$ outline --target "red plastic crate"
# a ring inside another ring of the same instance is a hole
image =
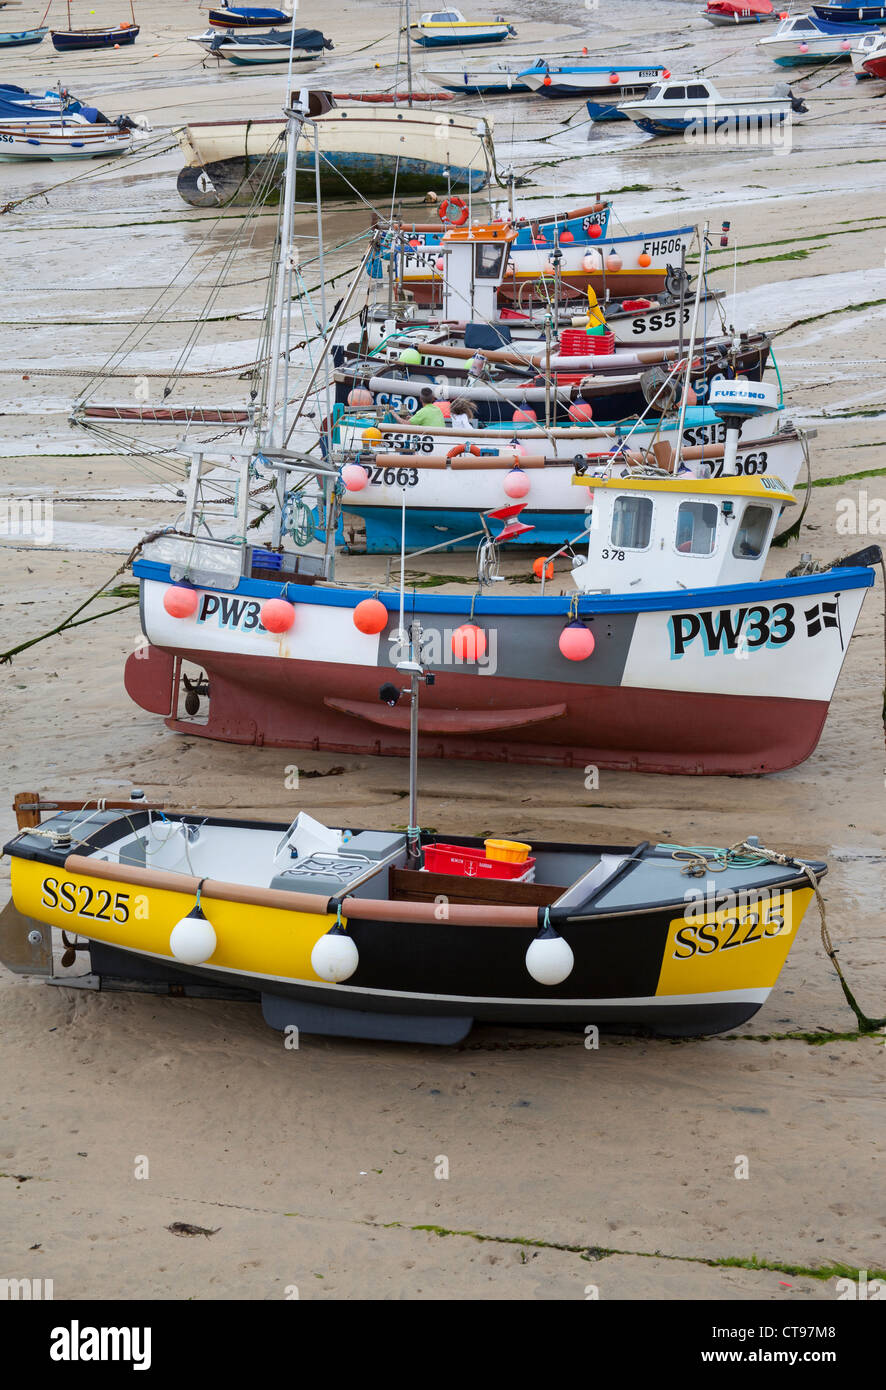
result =
[[[521,863],[510,863],[506,861],[489,859],[483,850],[440,843],[424,847],[424,866],[430,872],[474,877],[508,879],[520,879],[534,867],[535,859],[531,856]]]
[[[604,334],[590,334],[578,329],[570,329],[561,331],[560,340],[560,355],[566,357],[582,357],[594,355],[606,355],[614,352],[615,336],[610,329]]]

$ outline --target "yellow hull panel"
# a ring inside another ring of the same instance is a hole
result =
[[[709,995],[741,989],[771,989],[779,975],[812,895],[810,889],[757,894],[752,903],[727,906],[712,913],[699,912],[671,920],[655,996],[699,994]]]
[[[158,957],[176,966],[169,944],[172,928],[195,904],[190,894],[124,884],[53,869],[44,864],[12,858],[12,887],[15,906],[24,915],[105,943]],[[218,946],[206,966],[253,975],[312,981],[320,980],[310,965],[313,946],[337,919],[332,915],[307,914],[283,909],[229,902],[204,896],[201,905],[216,933]]]

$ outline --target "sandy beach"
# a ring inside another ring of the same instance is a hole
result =
[[[841,1274],[886,1266],[881,1178],[883,1031],[862,1036],[824,951],[812,907],[769,1001],[743,1030],[714,1039],[675,1042],[611,1035],[589,1050],[581,1033],[482,1027],[454,1050],[305,1037],[290,1051],[251,1003],[93,991],[0,973],[0,1276],[53,1278],[56,1299],[582,1299],[831,1300]],[[72,403],[100,371],[96,402],[128,402],[140,377],[157,403],[197,319],[211,313],[170,402],[239,406],[250,384],[225,369],[254,361],[276,214],[268,209],[237,256],[232,288],[208,310],[206,297],[241,211],[195,211],[175,191],[181,156],[169,132],[186,120],[275,114],[282,104],[282,73],[219,72],[186,37],[206,27],[198,5],[142,0],[138,44],[114,54],[56,55],[46,43],[4,60],[5,79],[40,91],[61,81],[114,116],[124,111],[151,121],[142,151],[105,166],[0,163],[0,203],[6,272],[0,369],[0,503],[54,504],[51,543],[0,533],[0,646],[4,651],[56,625],[93,592],[132,580],[116,572],[141,536],[180,513],[182,473],[68,424]],[[766,574],[781,575],[809,551],[822,562],[882,541],[876,503],[885,503],[886,157],[883,153],[884,82],[858,82],[844,63],[787,74],[810,108],[786,150],[697,148],[588,124],[576,101],[461,97],[451,106],[495,121],[497,164],[529,174],[519,200],[529,211],[568,207],[600,192],[628,230],[711,220],[713,284],[727,293],[736,324],[772,331],[790,418],[812,431],[810,499],[800,538],[771,553]],[[823,890],[838,960],[867,1015],[886,1014],[886,764],[883,733],[884,597],[880,572],[861,613],[819,747],[803,766],[765,778],[693,778],[602,772],[593,791],[577,771],[430,761],[421,765],[420,822],[441,832],[558,840],[729,845],[756,833],[765,844],[830,862]],[[6,741],[0,808],[4,842],[13,832],[12,795],[22,790],[73,798],[126,796],[134,785],[166,805],[289,821],[300,807],[331,824],[405,825],[406,762],[228,745],[175,735],[126,697],[122,665],[141,637],[137,609],[125,595],[98,604],[121,612],[34,645],[0,670]],[[602,0],[596,9],[519,0],[507,11],[519,34],[506,53],[630,55],[665,61],[675,75],[705,69],[725,92],[744,86],[768,91],[786,75],[754,49],[759,26],[715,30],[698,17],[698,0]],[[298,21],[321,28],[336,44],[309,84],[347,92],[396,85],[398,4],[302,2]],[[342,276],[361,259],[369,208],[331,201],[325,216],[327,276]],[[303,263],[317,252],[313,213],[306,203],[297,221]],[[187,1238],[168,1229],[178,1221],[212,1232]],[[187,258],[189,270],[172,296],[165,287]],[[415,86],[427,90],[421,55],[413,54]],[[8,861],[1,862],[0,903],[8,899]],[[728,248],[718,247],[721,222],[731,222]]]

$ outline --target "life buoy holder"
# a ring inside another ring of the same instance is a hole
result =
[[[457,196],[453,196],[443,200],[438,209],[438,215],[441,221],[455,227],[463,226],[467,222],[469,215],[469,209],[464,200]],[[450,215],[450,209],[458,209],[458,216]]]

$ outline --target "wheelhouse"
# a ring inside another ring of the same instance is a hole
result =
[[[587,490],[588,554],[572,570],[573,583],[583,592],[600,592],[702,587],[757,581],[761,576],[780,511],[796,499],[777,477],[683,478],[664,479],[632,476],[599,478],[586,473],[574,476],[573,483]]]

